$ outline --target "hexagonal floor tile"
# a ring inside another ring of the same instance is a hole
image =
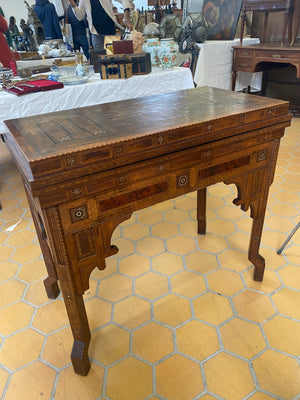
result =
[[[194,272],[188,271],[181,271],[175,275],[170,278],[172,291],[173,292],[189,298],[192,298],[200,294],[206,290],[206,286],[204,280],[202,276]]]
[[[215,255],[211,254],[201,251],[196,251],[185,256],[185,261],[187,268],[187,269],[204,274],[208,273],[208,272],[212,271],[218,267],[217,257]]]
[[[87,315],[88,315],[89,324],[90,328],[92,331],[97,328],[110,322],[111,318],[112,309],[112,305],[106,301],[103,300],[98,298],[95,298],[90,300],[85,303]]]
[[[141,275],[142,275],[150,270],[150,258],[148,257],[137,254],[132,254],[123,259],[122,258],[119,262],[119,272],[133,278],[137,277]]]
[[[153,226],[152,229],[152,236],[158,237],[159,238],[166,239],[174,236],[178,234],[178,227],[176,224],[167,222],[164,221]]]
[[[266,343],[263,336],[259,326],[255,324],[248,321],[243,320],[239,318],[234,318],[228,322],[224,325],[220,327],[220,332],[223,344],[225,349],[231,352],[239,355],[248,359],[252,358],[266,347]]]
[[[192,210],[196,208],[197,206],[196,199],[189,197],[184,196],[177,199],[175,199],[175,204],[176,208],[184,210]]]
[[[209,391],[227,400],[241,400],[249,394],[255,389],[255,386],[248,364],[244,361],[227,353],[221,352],[204,364],[204,369],[207,383],[207,387]]]
[[[181,355],[176,354],[159,364],[156,368],[156,382],[157,394],[169,400],[191,400],[201,393],[203,390],[203,386],[201,372],[199,364]]]
[[[200,296],[193,301],[195,316],[199,319],[210,323],[214,325],[218,325],[225,321],[233,316],[233,313],[228,299],[220,295],[208,292]]]
[[[101,281],[99,287],[98,292],[98,296],[109,301],[114,302],[118,301],[132,294],[132,281],[130,278],[117,274],[115,274]]]
[[[151,367],[143,362],[132,357],[129,357],[110,367],[107,373],[107,383],[106,394],[113,400],[143,400],[152,394],[152,371]]]
[[[164,220],[171,223],[179,224],[187,221],[188,219],[189,221],[189,215],[187,211],[178,209],[173,209],[169,211],[166,211],[164,214]]]
[[[162,221],[162,214],[159,212],[152,209],[147,209],[140,212],[138,212],[137,215],[137,222],[142,224],[149,225],[151,225],[150,226]]]
[[[14,373],[11,378],[10,384],[8,388],[5,396],[5,400],[28,399],[32,399],[37,398],[37,393],[40,399],[50,399],[56,373],[53,369],[47,366],[43,363],[38,361]]]
[[[157,300],[153,304],[154,314],[154,318],[158,321],[162,322],[172,327],[175,327],[191,318],[191,312],[190,305],[188,300],[173,294],[169,294]]]
[[[125,238],[127,238],[135,241],[143,238],[149,235],[149,227],[141,224],[134,224],[123,228],[122,235]]]
[[[281,217],[285,217],[290,218],[299,214],[299,211],[291,204],[277,203],[271,206],[270,205],[270,209],[273,214]],[[280,217],[279,219],[278,223],[280,221]],[[280,225],[277,226],[280,227]]]
[[[141,358],[151,363],[155,363],[163,358],[169,354],[174,350],[173,337],[172,331],[165,327],[153,322],[149,322],[149,323],[139,328],[133,332],[132,348],[132,352]]]
[[[93,333],[91,343],[90,349],[89,353],[92,358],[105,365],[109,365],[124,357],[129,354],[130,338],[130,333],[126,330],[120,327],[113,324],[109,324]]]
[[[129,240],[129,239],[122,238],[118,238],[113,240],[112,239],[112,244],[118,247],[118,251],[115,256],[115,257],[119,259],[130,254],[133,254],[134,252],[134,241]]]
[[[83,397],[88,398],[95,399],[100,397],[102,393],[103,387],[103,383],[104,369],[100,366],[91,362],[91,368],[87,376],[83,377],[78,375],[74,373],[72,366],[68,367],[61,371],[58,380],[55,393],[55,400],[64,400],[69,398],[73,400],[82,400]]]
[[[16,249],[14,253],[11,258],[11,260],[21,264],[23,264],[30,261],[38,259],[41,257],[41,249],[39,245],[35,244],[29,244],[29,245]]]
[[[151,319],[150,306],[150,302],[135,296],[130,296],[130,297],[115,304],[113,319],[115,322],[129,329],[135,328],[147,321]]]
[[[167,249],[168,251],[182,255],[185,255],[192,252],[196,250],[196,244],[194,239],[189,237],[178,235],[173,238],[167,239],[166,241]]]
[[[245,290],[245,291],[235,296],[233,300],[235,308],[239,316],[257,322],[261,323],[275,314],[275,311],[270,300],[266,295],[249,290]]]
[[[248,259],[247,254],[246,252],[238,250],[232,249],[228,249],[223,252],[217,256],[220,264],[223,268],[238,272],[241,272],[248,268],[251,264]]]
[[[219,218],[227,220],[232,221],[239,219],[244,216],[243,212],[239,207],[224,205],[223,206],[217,209],[216,211],[217,215]]]
[[[177,344],[178,350],[184,354],[202,361],[210,355],[214,353],[219,350],[219,344],[216,329],[201,322],[196,320],[192,320],[186,324],[176,329]]]
[[[69,326],[62,329],[52,334],[47,336],[46,343],[42,354],[42,358],[57,368],[62,368],[66,365],[70,363],[70,356],[73,344],[73,337],[72,332]]]
[[[4,398],[3,393],[4,389],[6,385],[7,379],[8,381],[9,374],[6,370],[5,372],[1,367],[0,369],[0,398]]]
[[[44,342],[44,336],[37,332],[31,329],[26,329],[19,332],[14,335],[7,338],[6,339],[0,351],[0,355],[1,363],[11,369],[11,370],[15,370],[39,358],[40,353]]]
[[[0,308],[1,308],[17,301],[21,299],[23,295],[24,291],[27,285],[23,283],[14,279],[15,280],[8,281],[4,283],[0,284]]]
[[[219,269],[207,275],[207,279],[208,283],[210,289],[216,292],[224,295],[231,296],[236,293],[244,289],[244,285],[240,277],[240,275],[234,272],[222,269]]]
[[[34,232],[27,230],[22,230],[24,231],[15,232],[11,233],[9,237],[6,242],[6,244],[15,248],[21,247],[33,243],[34,239],[35,239],[36,235]]]
[[[17,264],[9,261],[5,261],[5,262],[0,263],[0,282],[4,282],[5,281],[13,278],[16,274],[20,266]]]
[[[252,267],[243,273],[243,277],[246,283],[246,286],[251,289],[262,292],[267,293],[271,293],[275,291],[277,289],[281,287],[281,283],[276,273],[275,272],[268,269],[265,270],[264,275],[263,281],[255,281],[253,278],[254,267]]]
[[[50,300],[47,296],[43,280],[40,280],[30,284],[23,299],[30,303],[37,306],[48,303]]]
[[[223,236],[220,236],[209,233],[200,236],[197,240],[198,245],[200,249],[208,252],[216,254],[228,248],[228,244],[226,240]]]
[[[136,244],[136,248],[137,252],[143,255],[151,257],[156,255],[165,251],[165,246],[163,240],[156,238],[152,237],[148,237],[138,241]]]
[[[157,256],[153,257],[152,262],[152,270],[168,276],[169,276],[181,270],[183,270],[183,261],[181,256],[169,253],[164,253]]]
[[[291,289],[285,288],[284,288],[272,295],[272,297],[273,301],[279,313],[283,314],[292,318],[294,318],[300,320],[300,306],[299,308],[300,300],[300,292]]]
[[[295,265],[289,264],[278,271],[278,273],[282,280],[284,284],[285,285],[291,288],[298,289],[300,288],[300,270],[299,265]],[[1,265],[0,263],[0,267],[1,269]]]
[[[271,397],[265,394],[260,391],[257,391],[256,393],[248,398],[248,400],[274,400],[274,397]]]
[[[47,272],[44,260],[40,259],[39,259],[27,263],[22,265],[22,266],[18,273],[18,278],[27,282],[32,282],[47,277]]]
[[[65,326],[69,323],[67,316],[66,310],[63,300],[57,299],[45,305],[40,306],[37,311],[33,320],[32,326],[47,334],[52,332],[57,329],[61,328]]]
[[[168,281],[167,277],[163,276],[159,274],[150,272],[141,277],[137,278],[135,282],[135,293],[140,296],[148,298],[148,299],[153,300],[168,292],[169,290]]]
[[[289,400],[293,400],[300,392],[300,367],[295,359],[283,354],[277,352],[273,350],[267,350],[256,359],[252,361],[254,369],[260,388],[282,399]]]
[[[0,334],[6,336],[21,329],[29,325],[32,316],[35,308],[25,303],[20,301],[2,309],[0,309],[0,322],[1,320],[0,329]]]
[[[207,225],[208,225],[207,228],[209,232],[215,234],[225,236],[232,233],[236,231],[236,229],[233,223],[233,222],[226,220],[218,218],[218,219],[211,221],[209,221]]]
[[[298,322],[278,315],[266,322],[263,326],[266,336],[270,346],[277,349],[295,356],[298,356],[300,353],[300,322]]]

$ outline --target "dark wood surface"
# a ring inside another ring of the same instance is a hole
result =
[[[111,242],[112,233],[119,224],[130,217],[134,211],[192,191],[197,191],[197,208],[198,234],[206,234],[206,187],[219,182],[236,185],[238,196],[233,202],[244,210],[251,209],[252,226],[248,254],[249,260],[254,266],[254,280],[263,280],[265,261],[259,253],[259,249],[269,188],[273,180],[280,140],[292,117],[288,113],[288,102],[210,88],[198,88],[162,95],[13,120],[7,122],[10,133],[5,134],[5,140],[23,177],[23,181],[49,275],[44,283],[49,297],[54,298],[59,294],[58,279],[62,291],[74,339],[71,357],[75,373],[86,375],[90,367],[88,348],[91,336],[82,295],[89,287],[89,275],[94,268],[105,269],[105,258],[115,254],[118,250]]]
[[[232,76],[232,90],[235,90],[237,71],[251,72],[251,73],[263,71],[267,71],[269,69],[281,67],[290,64],[296,67],[297,73],[297,78],[300,79],[300,45],[292,46],[294,47],[286,46],[281,47],[274,43],[270,44],[258,44],[246,46],[233,46],[233,53]]]

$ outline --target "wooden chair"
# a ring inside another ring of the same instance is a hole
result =
[[[262,42],[265,42],[268,22],[269,12],[277,12],[284,11],[284,21],[283,25],[281,46],[283,46],[285,38],[287,26],[288,27],[289,43],[293,44],[297,36],[297,32],[295,31],[294,37],[292,40],[292,26],[294,7],[294,0],[243,0],[242,6],[241,17],[241,25],[240,44],[242,44],[244,28],[245,20],[247,11],[260,11],[265,13],[264,29]]]

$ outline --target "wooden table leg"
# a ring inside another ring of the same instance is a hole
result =
[[[251,205],[251,216],[253,219],[251,234],[248,252],[248,259],[253,263],[254,267],[254,272],[253,279],[257,281],[262,281],[264,273],[265,267],[265,261],[263,257],[259,254],[259,250],[261,239],[263,227],[266,208],[268,195],[268,191],[266,191],[262,197]]]
[[[57,265],[56,267],[67,312],[72,330],[74,341],[71,355],[71,359],[74,371],[76,373],[83,376],[87,375],[90,368],[90,363],[88,355],[88,349],[91,337],[87,316],[82,295],[78,295],[76,290],[73,275],[72,277],[71,267],[63,265]]]
[[[298,32],[299,20],[299,14],[300,10],[298,8],[298,4],[299,0],[295,0],[294,5],[294,13],[292,17],[292,20],[294,15],[295,17],[295,19],[294,24],[295,22],[294,29],[294,34],[290,45],[293,46],[297,37]]]
[[[207,189],[205,188],[197,191],[197,212],[198,230],[198,234],[205,234],[206,232],[206,203]]]
[[[24,182],[25,191],[31,212],[33,220],[37,234],[41,249],[48,274],[48,277],[44,280],[44,284],[47,295],[49,298],[54,299],[59,295],[60,291],[57,281],[58,281],[57,275],[50,249],[48,245],[46,232],[41,217],[38,212],[34,202]]]

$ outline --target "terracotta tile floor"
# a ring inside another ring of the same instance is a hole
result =
[[[274,184],[271,188],[261,250],[267,266],[263,283],[252,281],[252,267],[247,258],[247,248],[251,223],[250,217],[232,204],[236,191],[235,187],[219,184],[209,188],[208,205],[208,233],[204,236],[196,236],[195,193],[138,212],[128,221],[116,229],[113,240],[121,252],[108,260],[106,271],[93,271],[85,298],[92,334],[90,349],[92,369],[86,378],[73,374],[69,356],[72,343],[71,334],[62,298],[52,301],[47,298],[43,286],[45,268],[19,175],[4,144],[0,145],[1,184],[0,195],[3,209],[0,214],[0,395],[3,400],[27,400],[44,399],[67,400],[175,400],[212,399],[243,400],[300,399],[300,229],[280,256],[276,252],[300,217],[300,119],[294,119],[281,145]]]

